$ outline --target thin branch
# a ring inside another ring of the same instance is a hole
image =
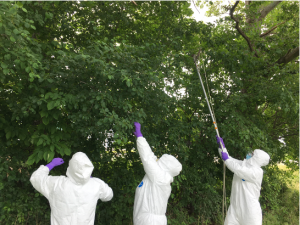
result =
[[[265,18],[268,14],[270,12],[279,4],[283,1],[273,1],[273,2],[264,8],[261,12],[261,14],[258,20],[259,21],[260,21]]]
[[[285,64],[290,62],[295,59],[295,58],[299,56],[299,47],[297,47],[293,49],[289,49],[285,56],[284,56],[277,61],[276,63],[280,64],[284,63]]]
[[[137,7],[137,3],[135,1],[131,0],[131,2],[135,4]]]
[[[299,134],[300,133],[296,133],[292,134],[289,134],[281,136],[279,136],[279,138],[283,138],[289,136],[298,136]]]
[[[201,14],[196,5],[194,1],[195,0],[192,0],[194,6],[198,12],[200,14]]]
[[[275,117],[273,125],[273,130],[276,126],[276,122],[278,117],[277,118],[277,114],[278,110],[277,112],[276,110]],[[273,116],[272,115],[272,117],[273,117]]]
[[[260,35],[260,37],[264,37],[270,35],[273,30],[274,30],[279,26],[285,23],[287,21],[283,21],[285,22],[282,22],[272,28],[264,33]]]
[[[233,15],[233,11],[234,13],[235,9],[239,3],[239,1],[236,1],[236,2],[232,8],[230,10],[230,15],[231,19],[233,19],[236,23],[235,27],[237,30],[243,37],[247,42],[251,52],[255,52],[254,56],[255,55],[258,59],[259,58],[258,54],[256,52],[253,48],[251,44],[250,38],[246,36],[240,28],[239,26],[239,22]]]

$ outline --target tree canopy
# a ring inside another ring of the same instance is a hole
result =
[[[271,157],[271,163],[266,169],[267,175],[274,178],[275,164],[281,161],[299,161],[298,151],[299,145],[299,2],[237,2],[221,8],[219,2],[210,2],[210,14],[219,14],[228,11],[229,15],[212,24],[206,24],[191,19],[192,12],[188,2],[175,1],[149,2],[79,1],[0,2],[0,163],[1,176],[0,185],[0,223],[30,224],[34,221],[44,224],[50,223],[50,209],[46,199],[35,191],[29,181],[31,173],[41,165],[45,165],[55,157],[63,157],[65,162],[77,151],[85,152],[94,164],[93,176],[101,178],[111,186],[114,192],[113,201],[106,203],[98,202],[95,224],[131,224],[135,188],[145,175],[136,148],[133,132],[133,121],[142,123],[142,133],[158,157],[165,153],[175,155],[183,165],[182,173],[174,180],[167,215],[171,225],[179,222],[181,213],[188,213],[189,219],[188,224],[220,221],[222,194],[222,164],[218,154],[215,133],[193,60],[196,55],[200,71],[209,90],[220,133],[231,156],[242,159],[247,152],[257,148],[265,150]],[[280,191],[266,182],[261,200],[267,208],[274,206],[271,194]],[[65,174],[68,164],[66,163],[50,171],[52,175]],[[227,173],[227,196],[230,192],[231,173]],[[297,169],[297,164],[289,163],[290,168]]]

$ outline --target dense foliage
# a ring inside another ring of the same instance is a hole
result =
[[[50,209],[46,199],[35,191],[29,181],[30,175],[40,165],[44,165],[55,157],[63,157],[66,163],[74,153],[80,151],[85,152],[96,166],[92,176],[101,178],[111,186],[114,192],[113,201],[105,203],[98,202],[95,224],[131,224],[135,189],[143,177],[144,172],[135,147],[135,139],[132,133],[134,120],[142,123],[142,132],[158,157],[165,153],[176,155],[183,166],[183,172],[174,180],[167,213],[171,224],[179,224],[181,214],[189,214],[189,224],[220,221],[222,194],[222,164],[215,161],[218,156],[214,131],[192,57],[198,54],[201,74],[206,77],[220,131],[231,156],[243,159],[246,152],[256,148],[264,149],[271,155],[272,161],[265,176],[274,178],[274,166],[279,160],[298,160],[299,66],[296,57],[289,61],[278,61],[299,45],[299,13],[293,2],[282,3],[276,11],[264,20],[266,29],[274,20],[287,21],[286,26],[277,28],[277,34],[260,37],[255,29],[245,19],[240,21],[240,26],[251,38],[252,51],[246,39],[234,28],[236,22],[230,17],[221,20],[215,25],[207,25],[189,18],[192,13],[187,2],[0,2],[0,151],[0,224],[49,224]],[[271,201],[272,193],[281,189],[269,184],[275,180],[267,179],[262,193],[262,200],[266,209],[278,203]],[[242,5],[234,14],[239,13],[239,19],[253,14],[260,4],[254,3],[247,8]],[[65,175],[68,162],[51,171],[51,175]],[[227,195],[229,195],[232,172],[227,172]],[[284,138],[285,144],[278,140]],[[290,35],[289,39],[282,37]],[[295,164],[289,164],[295,169]]]

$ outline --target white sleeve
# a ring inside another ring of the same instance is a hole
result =
[[[148,143],[144,137],[138,137],[137,140],[137,147],[140,157],[142,161],[145,172],[148,176],[151,181],[153,182],[162,176],[162,170],[159,166],[156,161],[157,158],[152,151]]]
[[[30,180],[30,181],[34,188],[48,199],[49,197],[50,192],[55,183],[55,182],[58,178],[59,177],[48,176],[49,172],[49,168],[43,165],[42,165],[31,175]]]
[[[240,165],[242,165],[242,162],[244,161],[236,159],[230,156],[226,148],[225,149],[224,147],[223,152],[226,152],[228,154],[228,158],[233,160]],[[220,148],[218,148],[219,153],[222,160],[222,153],[221,155],[222,149]]]
[[[239,160],[237,160],[233,158],[229,158],[229,159],[225,161],[225,163],[228,169],[230,170],[236,175],[242,179],[253,183],[257,183],[260,178],[260,175],[262,171],[261,168],[257,167],[250,167],[242,166]]]
[[[109,185],[105,183],[105,182],[98,178],[91,178],[96,180],[96,182],[100,183],[99,198],[100,200],[104,202],[109,201],[113,198],[113,192],[112,188],[108,186]]]

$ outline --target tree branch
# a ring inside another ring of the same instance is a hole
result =
[[[285,22],[282,22],[278,24],[264,33],[260,35],[260,37],[264,37],[270,35],[273,30],[274,30],[279,26],[285,23],[287,21],[283,21]]]
[[[259,57],[256,52],[253,48],[251,44],[251,42],[249,38],[249,37],[246,36],[240,28],[239,26],[239,22],[233,15],[233,13],[235,9],[239,2],[240,1],[236,1],[236,3],[234,5],[230,10],[230,15],[231,19],[233,19],[236,23],[235,27],[237,30],[243,37],[247,42],[251,52],[255,52],[255,56],[258,58]]]
[[[132,0],[131,2],[135,4],[137,7],[137,3],[136,2]]]
[[[198,12],[200,14],[201,14],[196,5],[194,1],[195,0],[192,0],[192,2],[195,8]]]
[[[283,138],[289,136],[298,136],[300,134],[298,133],[292,133],[294,134],[289,134],[281,136],[279,136],[279,138]]]
[[[265,18],[268,14],[269,13],[279,4],[283,1],[273,1],[273,2],[264,8],[261,12],[261,14],[258,20],[259,21],[260,21]]]
[[[288,63],[295,59],[295,58],[299,56],[299,47],[297,47],[293,49],[289,49],[285,56],[284,56],[277,61],[276,63],[281,64],[283,63],[284,64]]]

